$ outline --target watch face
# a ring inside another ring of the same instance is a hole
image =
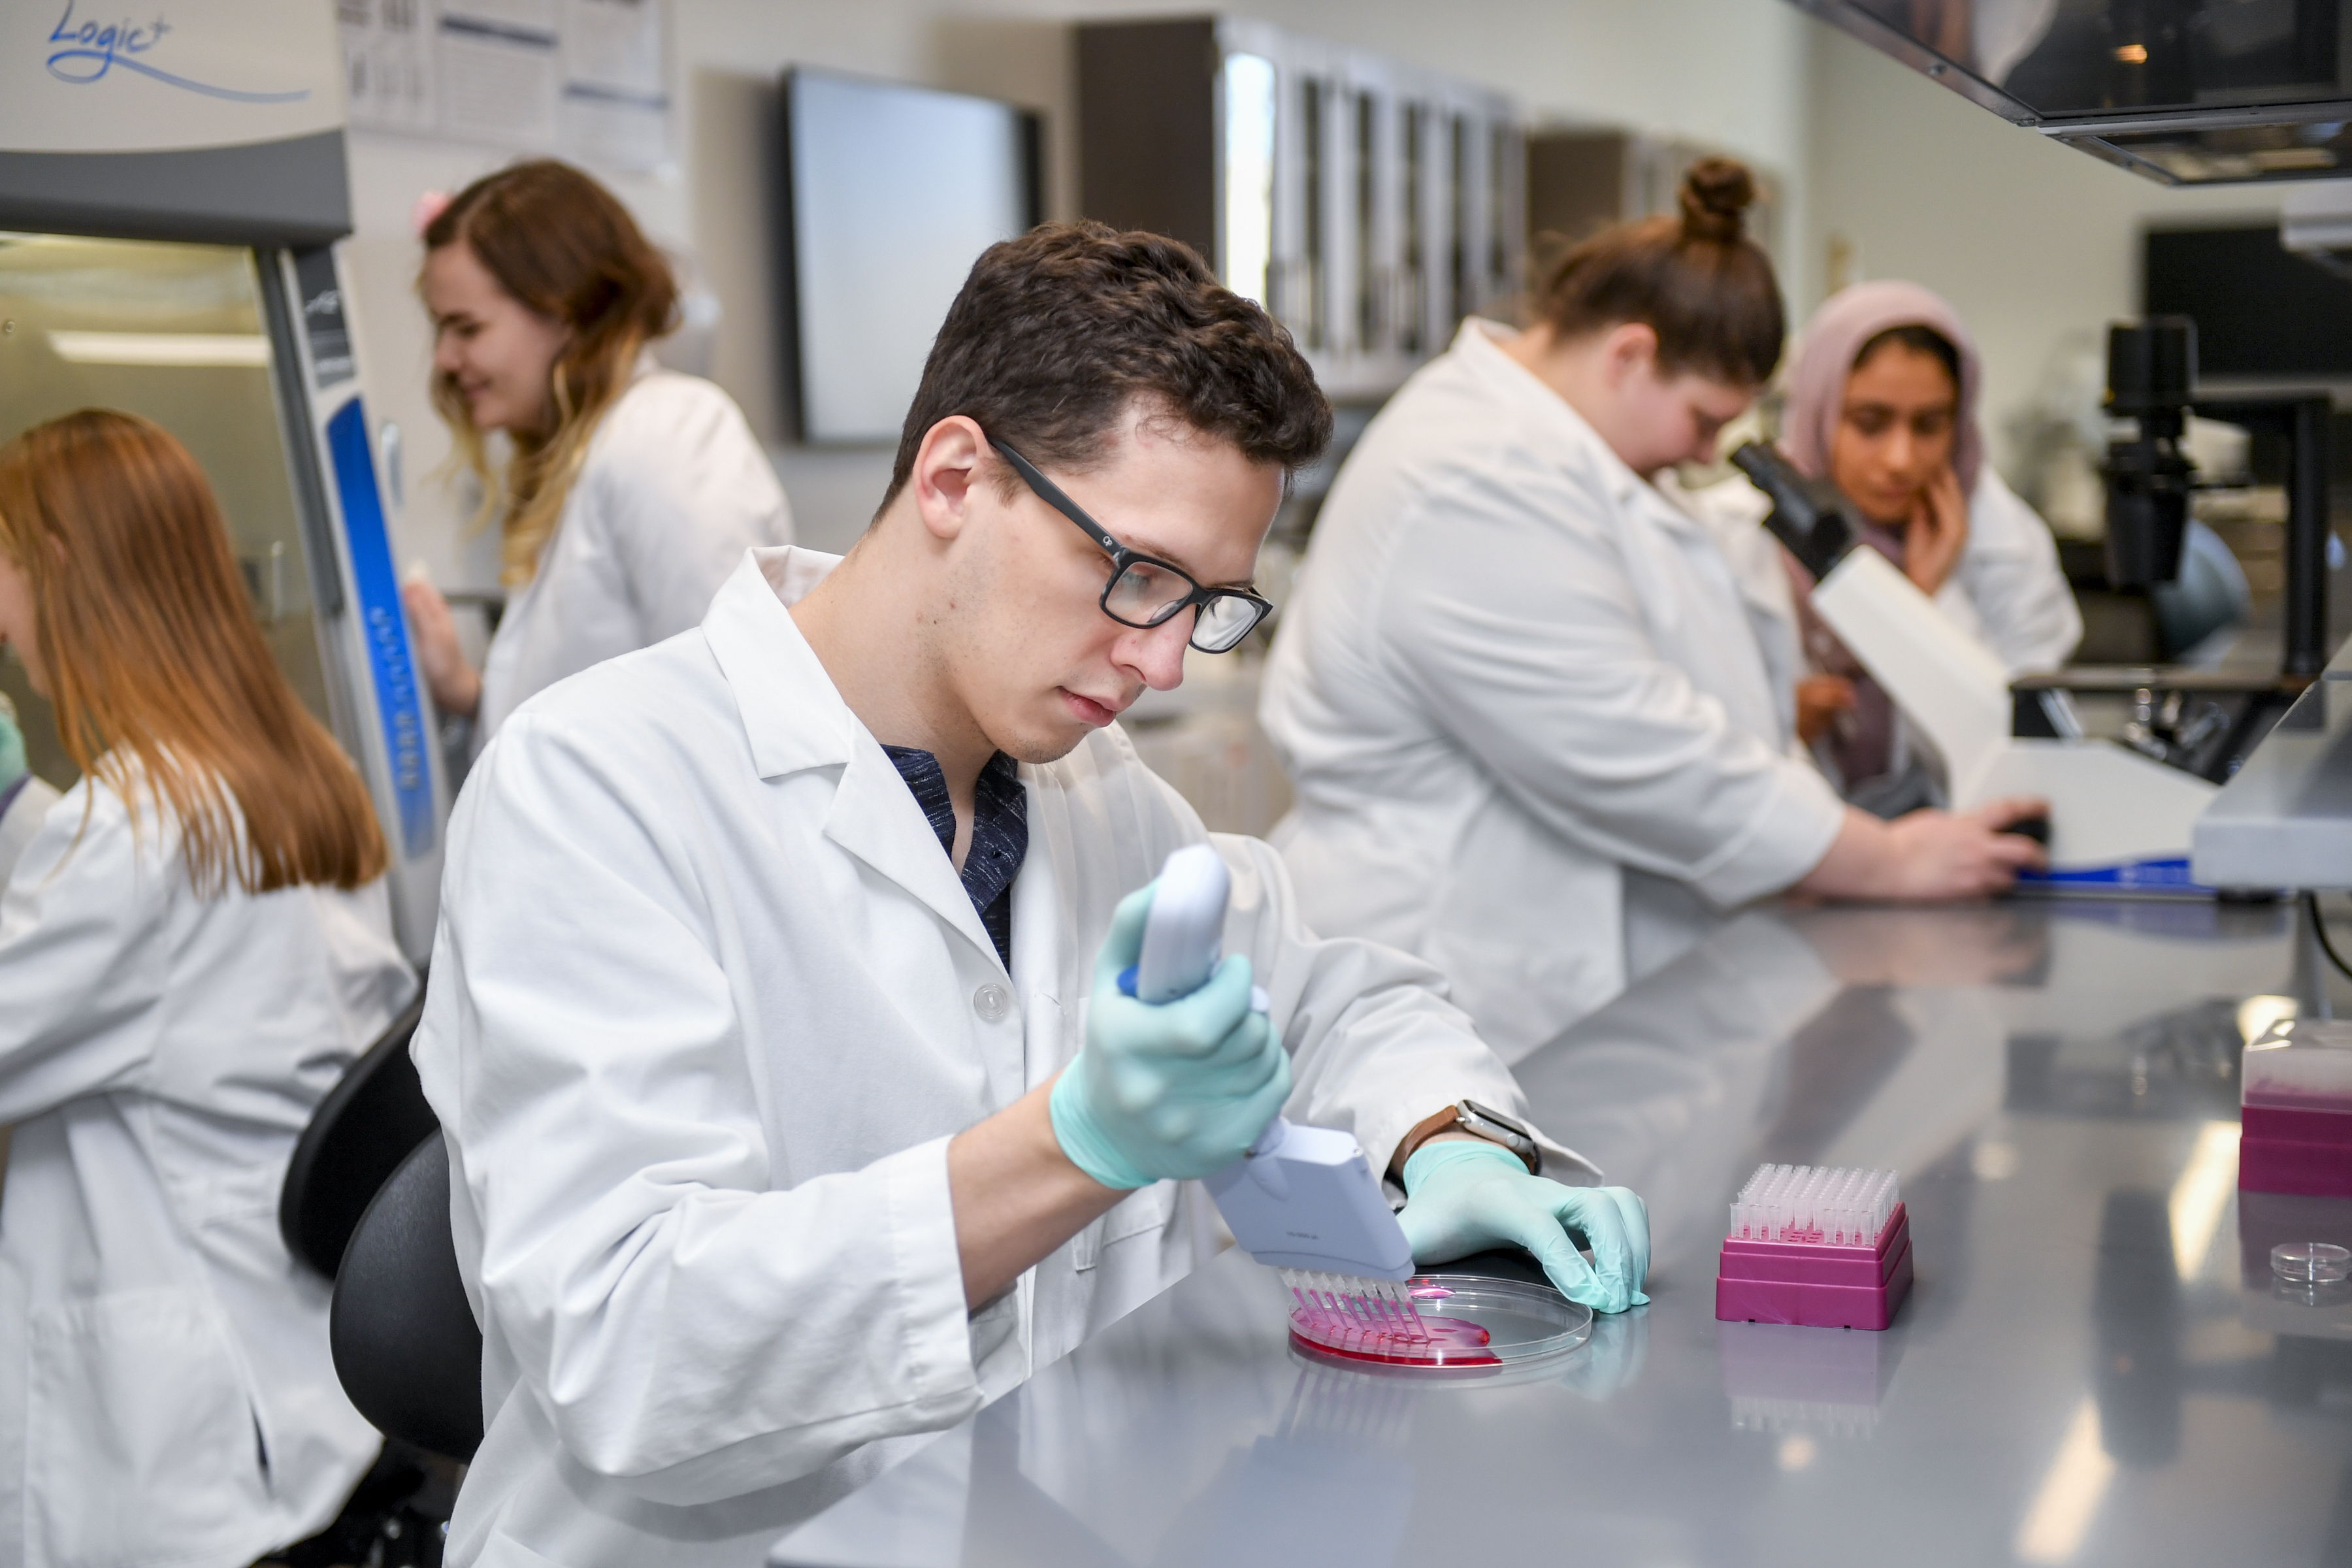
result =
[[[1525,1163],[1532,1173],[1541,1174],[1542,1156],[1540,1147],[1522,1123],[1465,1098],[1456,1104],[1456,1122],[1466,1130],[1488,1138],[1503,1146]]]
[[[1459,1103],[1461,1110],[1486,1121],[1530,1143],[1533,1140],[1527,1128],[1514,1119],[1475,1101],[1465,1099]]]

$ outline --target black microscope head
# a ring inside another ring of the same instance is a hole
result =
[[[1728,458],[1773,504],[1764,524],[1817,581],[1825,575],[1862,538],[1861,522],[1845,498],[1829,480],[1805,475],[1773,446],[1751,440],[1733,451]]]

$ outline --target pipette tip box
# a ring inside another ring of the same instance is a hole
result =
[[[1768,1165],[1759,1170],[1732,1205],[1732,1223],[1719,1256],[1716,1316],[1717,1320],[1878,1331],[1888,1327],[1913,1283],[1914,1270],[1907,1217],[1893,1173]]]
[[[2352,1197],[2352,1024],[2323,1019],[2294,1019],[2277,1024],[2244,1048],[2242,1065],[2242,1134],[2239,1154],[2239,1186],[2243,1191],[2324,1197]]]

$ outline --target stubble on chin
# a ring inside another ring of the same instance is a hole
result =
[[[1036,731],[1021,736],[996,739],[998,749],[1022,764],[1046,765],[1059,761],[1078,748],[1091,731],[1092,726],[1074,726],[1065,730],[1041,725]]]

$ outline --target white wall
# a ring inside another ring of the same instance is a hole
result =
[[[2149,221],[2216,220],[2237,215],[2274,221],[2280,201],[2274,185],[2196,190],[2165,187],[2011,124],[1822,24],[1808,23],[1812,43],[1808,223],[1815,279],[1823,279],[1833,236],[1853,245],[1860,278],[1913,279],[1947,296],[1976,336],[1987,364],[1985,425],[1996,466],[2009,468],[2015,456],[2008,420],[2032,395],[2053,353],[2064,342],[2103,339],[2105,323],[2138,315],[2139,237]]]
[[[788,64],[806,63],[1011,99],[1046,111],[1051,214],[1068,216],[1076,203],[1068,18],[1167,12],[1172,7],[1129,0],[674,0],[679,166],[671,175],[608,178],[660,242],[692,253],[727,310],[712,369],[774,450],[805,540],[837,549],[862,529],[887,477],[887,451],[817,451],[787,447],[780,411],[770,243],[777,79]],[[1810,23],[1782,0],[1258,0],[1245,13],[1308,34],[1349,41],[1509,90],[1535,120],[1611,121],[1723,145],[1777,168],[1790,180],[1794,220],[1802,225]],[[351,139],[357,231],[349,249],[373,401],[407,437],[408,502],[398,529],[404,559],[425,559],[444,586],[490,586],[497,572],[490,541],[467,535],[446,494],[425,478],[446,455],[446,442],[424,397],[429,342],[410,287],[417,258],[410,216],[421,192],[454,188],[509,160],[509,153],[360,132]],[[1790,284],[1810,298],[1806,268]]]

